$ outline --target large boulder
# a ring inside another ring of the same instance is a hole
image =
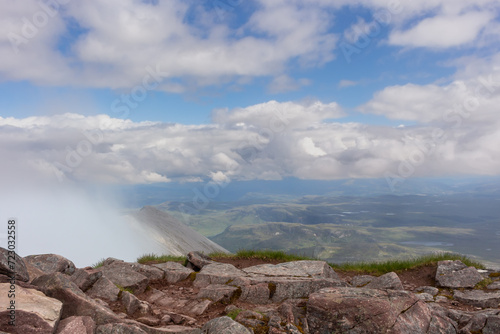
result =
[[[216,285],[210,285],[201,289],[200,290],[197,296],[198,299],[206,299],[210,300],[214,302],[229,303],[234,298],[238,297],[236,293],[240,290],[237,287],[225,285],[220,285],[214,284]]]
[[[80,290],[76,284],[71,281],[68,276],[61,273],[54,273],[39,277],[32,282],[32,284],[39,287],[46,295],[57,299],[63,303],[62,314],[62,318],[65,318],[73,316],[89,316],[94,320],[97,326],[104,324],[116,322],[121,322],[119,317],[110,310],[104,307],[93,299],[87,296],[84,292]]]
[[[165,273],[165,278],[168,283],[176,283],[180,281],[184,280],[188,278],[190,274],[194,272],[192,269],[186,267],[179,263],[175,262],[166,262],[164,263],[154,264],[153,266],[161,270]]]
[[[147,334],[147,332],[143,330],[139,327],[135,325],[122,323],[114,323],[116,324],[112,324],[102,325],[97,328],[96,334],[131,334]]]
[[[110,264],[98,268],[98,270],[102,272],[104,276],[116,285],[121,287],[125,289],[130,289],[135,294],[139,294],[144,292],[149,283],[149,279],[144,275],[134,270],[134,267],[125,262],[115,261]],[[156,268],[159,271],[163,272]]]
[[[500,333],[500,315],[496,315],[498,316],[492,316],[488,317],[487,321],[482,333],[485,334],[496,334]]]
[[[22,257],[3,248],[0,248],[0,274],[5,275],[11,277],[15,273],[15,279],[17,280],[26,282],[29,281],[29,275],[24,261]]]
[[[319,261],[305,260],[303,261],[296,261],[281,263],[276,265],[270,264],[265,264],[249,267],[242,270],[245,272],[253,276],[270,276],[293,277],[303,277],[326,278],[338,279],[338,276],[332,268],[324,261]]]
[[[47,274],[58,272],[63,273],[68,275],[72,275],[76,270],[75,266],[73,262],[67,259],[62,256],[54,254],[42,254],[38,255],[32,255],[24,257],[24,260],[42,271]]]
[[[106,277],[100,277],[86,293],[90,297],[94,298],[105,299],[104,300],[113,302],[118,300],[118,296],[121,290]]]
[[[307,303],[307,317],[310,333],[425,333],[431,322],[432,317],[431,310],[427,305],[410,292],[395,290],[386,290],[359,288],[328,288],[311,294]]]
[[[439,261],[435,278],[438,286],[448,288],[472,288],[478,283],[483,280],[482,275],[478,272],[476,268],[466,266],[465,264],[458,260],[453,261],[449,260]]]
[[[58,326],[56,334],[95,334],[95,324],[91,317],[85,316],[73,316],[62,320],[61,320]]]
[[[70,279],[84,292],[91,288],[102,276],[102,272],[92,268],[88,267],[89,268],[77,269]]]
[[[404,290],[402,283],[397,274],[393,272],[389,272],[389,273],[383,275],[379,277],[377,277],[372,280],[368,284],[364,286],[365,288],[376,289],[383,289],[400,290]]]
[[[238,277],[246,276],[246,273],[230,264],[218,263],[212,263],[204,266],[202,270],[196,274],[196,277],[194,281],[194,287],[205,287],[211,284],[225,284],[233,280]]]
[[[205,334],[251,334],[252,332],[242,325],[228,317],[224,315],[224,317],[215,318],[206,323],[202,328],[202,333]]]
[[[192,269],[198,271],[200,270],[207,265],[217,262],[212,261],[209,257],[200,252],[196,251],[187,254],[187,257],[188,263]]]
[[[490,293],[486,293],[481,290],[471,290],[469,291],[463,291],[465,292],[457,291],[454,292],[454,299],[461,302],[465,304],[472,305],[477,307],[486,308],[496,308],[500,307],[500,292]]]
[[[15,286],[15,298],[9,299],[8,296],[10,293],[11,285],[7,283],[0,283],[0,296],[2,296],[2,308],[0,311],[0,331],[10,332],[14,328],[20,333],[24,333],[28,334],[35,333],[54,333],[61,316],[63,304],[59,300],[48,297],[41,292],[33,289],[27,289],[20,286]],[[11,305],[15,310],[15,314],[11,313],[10,306],[10,300],[15,302]],[[10,320],[15,320],[15,327],[9,324]]]

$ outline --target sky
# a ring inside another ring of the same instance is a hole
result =
[[[21,211],[24,194],[53,187],[62,189],[52,201],[59,204],[68,189],[86,184],[129,185],[177,182],[213,182],[224,185],[233,180],[279,180],[283,179],[326,180],[361,178],[386,178],[389,188],[410,177],[498,175],[500,171],[500,117],[500,1],[496,0],[179,0],[105,0],[85,1],[55,0],[0,0],[0,182],[5,196],[17,196],[9,212]]]

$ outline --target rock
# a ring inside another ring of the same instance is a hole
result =
[[[29,278],[28,283],[30,283],[35,279],[46,274],[47,273],[45,273],[36,267],[26,262],[25,261],[25,265],[28,272]]]
[[[168,314],[173,322],[177,325],[192,325],[196,323],[196,319],[193,318],[186,315],[173,312],[169,312],[166,314]]]
[[[437,285],[441,287],[454,288],[472,288],[478,283],[483,280],[482,275],[478,272],[476,268],[472,267],[468,267],[460,261],[458,260],[453,261],[449,260],[439,261],[437,270],[436,275],[436,279]]]
[[[43,254],[39,255],[32,255],[24,257],[25,261],[36,267],[45,273],[48,274],[59,272],[68,275],[72,275],[75,271],[75,266],[73,262],[67,259],[62,256],[54,254]]]
[[[487,286],[487,289],[494,290],[500,290],[500,281],[496,281]]]
[[[144,292],[149,283],[149,279],[144,275],[133,270],[131,266],[124,262],[113,261],[110,265],[103,265],[103,266],[97,269],[102,272],[104,276],[116,285],[125,289],[130,289],[135,294],[139,294]]]
[[[13,328],[9,324],[11,313],[9,309],[11,301],[14,301],[15,313],[15,327],[18,333],[39,333],[42,331],[49,333],[54,332],[61,316],[63,304],[59,300],[48,297],[41,292],[34,289],[27,289],[20,286],[15,286],[15,298],[8,298],[11,285],[7,283],[0,283],[0,295],[2,299],[2,307],[0,310],[0,331],[4,331],[9,332]]]
[[[137,263],[130,263],[124,262],[124,265],[129,266],[131,270],[133,270],[136,272],[145,276],[149,279],[150,282],[158,281],[164,279],[165,273],[164,271],[154,266],[145,265]]]
[[[110,310],[104,307],[81,291],[76,284],[69,280],[68,276],[61,273],[54,273],[39,277],[32,282],[32,284],[39,287],[47,296],[55,298],[63,302],[62,314],[62,318],[66,318],[72,316],[90,316],[95,322],[97,326],[112,322],[119,322],[120,319]]]
[[[153,316],[143,316],[145,317],[141,317],[137,318],[137,321],[146,325],[151,326],[159,326],[161,322],[161,320]]]
[[[468,332],[466,331],[473,332],[480,332],[484,327],[486,325],[487,317],[485,314],[476,314],[472,316],[472,317],[467,323],[466,325],[461,328],[461,332]]]
[[[439,289],[431,286],[423,286],[415,289],[416,292],[426,293],[432,296],[436,296],[439,292]]]
[[[432,302],[434,301],[434,297],[431,295],[427,293],[420,293],[415,295],[417,296],[417,297],[422,300],[426,302]]]
[[[213,302],[209,300],[204,300],[198,301],[194,300],[192,301],[187,303],[185,307],[184,308],[185,312],[190,314],[193,315],[198,316],[203,314]]]
[[[498,308],[500,303],[500,292],[490,293],[486,293],[481,290],[472,290],[470,291],[463,291],[465,292],[457,291],[454,292],[454,299],[463,303],[474,306],[484,308]]]
[[[176,283],[180,281],[184,280],[188,278],[190,274],[194,272],[192,269],[187,268],[180,264],[176,262],[164,262],[166,263],[154,264],[153,266],[165,272],[165,279],[170,283]]]
[[[102,277],[102,272],[89,267],[82,269],[76,269],[74,274],[70,278],[84,293],[94,285],[94,283]]]
[[[235,295],[239,289],[237,287],[225,285],[209,285],[206,287],[202,288],[199,292],[197,296],[198,299],[206,298],[214,302],[229,303]]]
[[[485,334],[496,334],[500,333],[500,315],[496,315],[498,316],[492,316],[488,317],[487,321],[482,333]]]
[[[134,325],[121,323],[113,323],[115,324],[111,324],[103,325],[99,326],[96,331],[96,334],[147,334],[147,332],[143,330],[139,327]]]
[[[22,257],[21,257],[15,253],[11,253],[6,249],[0,247],[0,274],[5,275],[11,277],[14,271],[15,273],[15,279],[20,281],[27,282],[29,281],[29,276],[28,271],[26,267],[25,262]]]
[[[89,297],[102,299],[113,302],[118,300],[118,296],[121,290],[106,277],[100,277],[86,293]]]
[[[122,291],[121,295],[120,300],[122,304],[125,308],[128,315],[132,315],[138,311],[140,307],[141,303],[141,301],[136,297],[134,295],[127,291]]]
[[[240,324],[234,321],[230,318],[226,316],[223,317],[215,318],[206,323],[202,328],[202,333],[205,334],[253,334],[247,328]]]
[[[269,264],[265,264],[249,267],[242,270],[248,274],[259,276],[271,276],[294,277],[305,277],[338,279],[338,276],[332,268],[324,261],[315,261],[305,260],[303,261],[295,261],[282,263],[275,265]]]
[[[430,322],[429,327],[426,333],[429,334],[456,334],[457,332],[457,324],[448,318],[439,316],[433,315]]]
[[[355,287],[363,287],[370,283],[372,280],[376,278],[375,276],[367,275],[357,275],[359,276],[354,276],[351,280],[351,285]]]
[[[374,278],[370,283],[365,286],[364,287],[364,288],[375,289],[380,289],[387,290],[385,289],[398,290],[404,290],[403,286],[400,279],[399,278],[396,273],[392,272],[391,272],[378,277]]]
[[[95,330],[95,322],[90,317],[86,316],[83,317],[79,316],[73,316],[60,321],[57,330],[56,334],[94,334]]]
[[[204,266],[202,270],[198,272],[194,281],[194,286],[200,288],[205,287],[211,284],[225,284],[237,277],[246,276],[246,273],[238,269],[231,264],[217,263],[213,263]]]
[[[348,288],[327,288],[310,295],[307,304],[307,317],[310,333],[327,333],[336,332],[345,333],[349,332],[356,333],[382,333],[387,332],[392,328],[400,330],[399,332],[394,329],[393,333],[424,333],[431,323],[431,310],[425,303],[409,292],[397,290],[388,290]]]
[[[207,265],[212,264],[217,262],[212,261],[209,257],[199,252],[195,251],[196,252],[191,252],[187,254],[187,259],[196,271],[198,271],[202,269]]]

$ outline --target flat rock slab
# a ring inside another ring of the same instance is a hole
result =
[[[437,285],[441,287],[452,288],[472,288],[478,283],[483,280],[483,276],[478,272],[476,268],[472,267],[468,267],[459,260],[451,261],[450,259],[445,261],[439,261],[435,279],[436,279]]]
[[[496,281],[487,286],[487,289],[494,290],[500,290],[500,281]]]
[[[306,260],[302,261],[295,261],[283,263],[275,265],[269,264],[265,264],[249,267],[242,270],[250,275],[261,276],[270,276],[275,277],[279,276],[286,277],[301,277],[324,278],[338,279],[338,276],[332,268],[324,261],[317,261]]]
[[[498,308],[500,303],[500,292],[495,292],[487,293],[480,290],[473,290],[471,291],[464,291],[466,292],[456,291],[454,293],[454,299],[463,303],[474,306],[484,308]]]
[[[27,289],[20,286],[15,286],[15,298],[11,299],[7,298],[10,288],[10,284],[6,283],[0,283],[0,294],[2,302],[2,308],[0,311],[0,330],[7,331],[12,330],[12,327],[8,325],[10,313],[8,309],[10,300],[15,300],[16,329],[21,333],[36,333],[37,327],[48,332],[54,332],[62,313],[63,303],[56,299],[48,297],[43,293],[34,289]]]
[[[42,271],[47,274],[55,273],[56,272],[60,272],[68,275],[72,275],[76,269],[74,263],[66,258],[62,256],[54,254],[42,254],[38,255],[32,255],[24,257],[24,260]]]
[[[365,288],[376,289],[383,289],[400,290],[404,290],[402,283],[397,274],[393,272],[391,272],[375,278],[372,281],[366,285]]]
[[[233,298],[238,296],[235,295],[239,289],[237,287],[225,285],[210,285],[201,289],[196,297],[199,299],[207,299],[213,301],[211,302],[216,302],[229,303]]]
[[[431,322],[432,317],[430,307],[410,292],[393,290],[384,290],[360,288],[327,288],[310,295],[307,304],[307,319],[311,333],[392,333],[425,333]]]
[[[95,324],[91,317],[86,316],[84,317],[77,316],[73,316],[60,321],[57,330],[56,334],[95,334]]]
[[[164,262],[166,263],[154,264],[153,266],[161,270],[165,273],[165,279],[170,283],[175,283],[179,282],[188,278],[190,274],[195,271],[186,267],[179,263],[175,262]]]
[[[202,333],[207,334],[251,334],[252,332],[242,325],[237,322],[226,316],[224,317],[216,318],[211,320],[205,324],[202,328]]]
[[[21,257],[15,253],[11,253],[6,249],[0,247],[0,274],[5,275],[11,277],[14,271],[15,273],[15,279],[21,281],[25,282],[29,281],[29,276],[27,268],[24,261],[22,257]]]
[[[71,280],[84,292],[91,288],[98,279],[102,277],[102,272],[95,269],[89,268],[82,269],[76,269],[75,273],[71,276]]]
[[[193,283],[195,287],[205,287],[211,284],[225,284],[234,279],[238,277],[246,276],[247,274],[243,271],[238,269],[231,264],[217,263],[212,263],[204,266],[202,270],[196,274],[196,277]]]
[[[149,283],[149,279],[144,275],[133,270],[131,266],[123,262],[114,261],[109,265],[105,265],[97,269],[102,272],[104,277],[108,279],[116,285],[126,289],[132,290],[135,294],[139,294],[144,292]]]

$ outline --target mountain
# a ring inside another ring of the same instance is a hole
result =
[[[138,222],[142,228],[147,230],[151,236],[151,242],[155,242],[160,246],[165,249],[165,254],[174,255],[185,255],[189,252],[194,251],[198,251],[206,253],[220,252],[229,253],[226,249],[220,246],[181,222],[169,214],[150,206],[146,206],[136,212],[129,215]]]

